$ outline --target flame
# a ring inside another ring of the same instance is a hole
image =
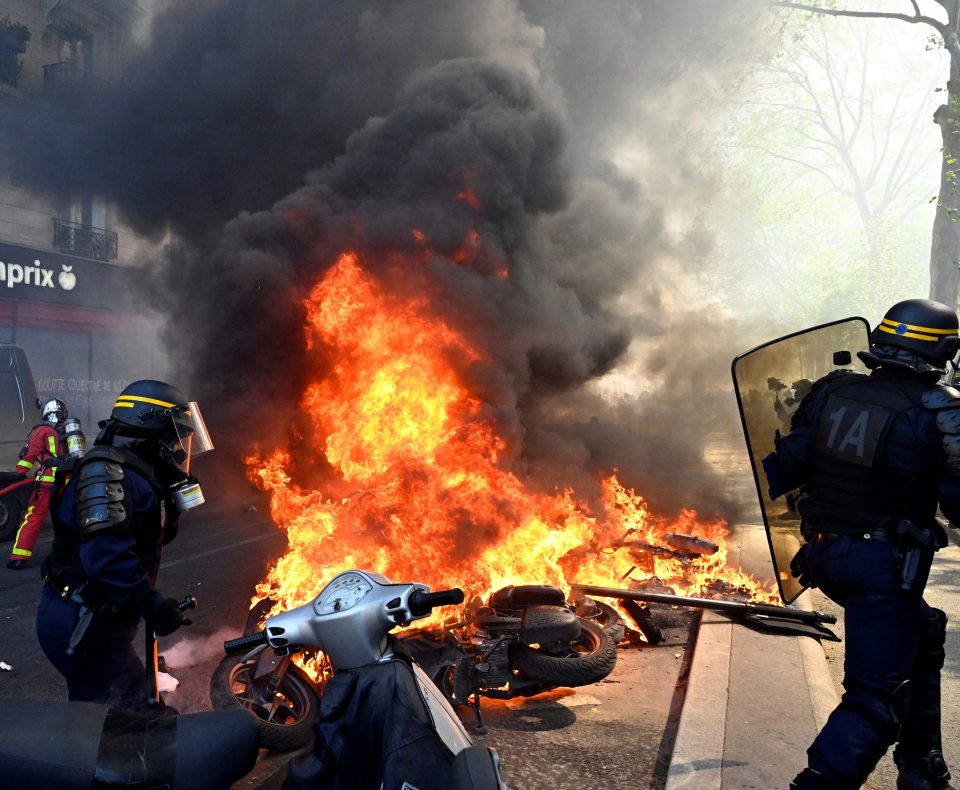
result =
[[[466,385],[464,372],[487,361],[483,350],[437,316],[426,298],[412,298],[372,276],[355,252],[343,253],[306,298],[306,346],[322,372],[305,390],[300,405],[309,422],[307,441],[246,459],[251,478],[270,495],[271,517],[287,533],[288,549],[257,588],[257,600],[270,596],[277,612],[309,601],[334,574],[352,567],[374,570],[395,581],[419,581],[436,589],[460,586],[470,595],[483,595],[509,584],[552,584],[567,590],[573,582],[618,586],[654,575],[695,595],[717,579],[764,594],[756,582],[726,567],[726,527],[723,521],[699,521],[692,510],[672,522],[652,515],[642,497],[620,483],[614,471],[601,481],[599,502],[581,501],[573,490],[548,493],[536,490],[515,471],[517,450],[498,434],[488,406]],[[718,544],[718,552],[690,562],[666,552],[648,556],[624,545],[628,540],[664,547],[667,533],[694,534]],[[324,479],[322,485],[299,483],[311,473]]]

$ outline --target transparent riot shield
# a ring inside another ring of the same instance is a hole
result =
[[[769,488],[761,462],[773,450],[776,433],[789,434],[791,417],[814,382],[834,370],[843,369],[867,372],[855,353],[868,348],[869,323],[863,318],[853,317],[811,328],[773,340],[736,357],[732,364],[733,379],[745,437],[781,598],[786,604],[795,600],[805,589],[789,572],[790,561],[804,542],[800,533],[800,518],[793,506],[793,496],[797,491],[772,501],[768,492]]]

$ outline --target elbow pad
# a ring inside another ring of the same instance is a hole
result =
[[[950,386],[940,384],[924,392],[922,396],[922,405],[929,410],[935,412],[937,429],[941,432],[946,465],[952,475],[960,477],[960,391]]]

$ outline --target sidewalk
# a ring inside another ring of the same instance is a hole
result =
[[[763,790],[786,789],[793,778],[805,765],[805,751],[839,700],[820,643],[811,637],[775,635],[755,632],[713,611],[704,611],[693,657],[683,709],[666,786],[668,790]],[[764,575],[755,566],[770,555],[762,526],[748,525],[739,530],[736,562],[753,575]],[[810,595],[804,594],[798,603],[803,604]]]

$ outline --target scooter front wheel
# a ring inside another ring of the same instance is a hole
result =
[[[293,751],[308,745],[313,739],[313,721],[319,708],[319,697],[309,676],[290,661],[286,667],[280,684],[272,695],[266,691],[270,677],[256,678],[257,657],[244,662],[242,655],[232,655],[223,659],[213,674],[210,684],[210,698],[215,709],[243,708],[255,718],[261,735],[261,746],[276,751]]]

